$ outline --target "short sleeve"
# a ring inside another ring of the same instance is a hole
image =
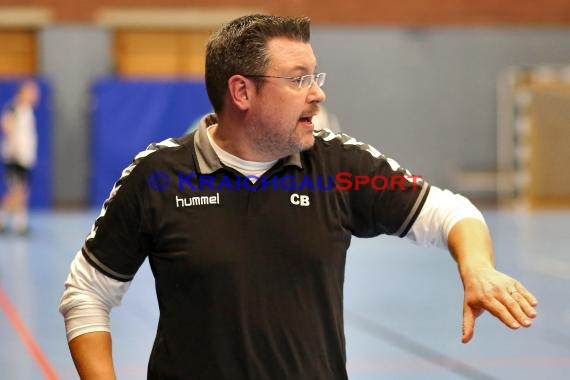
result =
[[[414,175],[394,160],[382,154],[373,147],[367,144],[358,142],[343,134],[344,153],[346,157],[343,161],[343,166],[347,168],[345,178],[351,181],[352,187],[348,191],[350,192],[351,228],[353,235],[360,237],[369,237],[386,234],[402,237],[406,235],[420,211],[428,194],[430,186],[420,175]]]
[[[105,275],[120,281],[130,281],[149,253],[151,239],[145,227],[145,196],[146,186],[141,162],[144,157],[137,157],[132,164],[123,171],[121,177],[115,184],[82,248],[82,252],[88,262]]]

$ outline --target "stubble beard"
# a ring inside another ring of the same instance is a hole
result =
[[[249,138],[253,143],[256,150],[266,156],[272,157],[274,159],[279,159],[311,148],[315,141],[307,142],[297,134],[297,125],[288,130],[272,130],[259,123],[252,123],[247,128],[247,133]]]

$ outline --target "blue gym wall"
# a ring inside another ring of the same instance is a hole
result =
[[[93,102],[90,141],[90,181],[89,204],[94,205],[101,205],[108,196],[113,185],[119,178],[123,169],[127,167],[137,153],[144,150],[152,142],[158,142],[170,137],[183,135],[196,120],[211,110],[203,81],[179,80],[123,80],[116,78],[107,78],[94,82],[92,94]]]

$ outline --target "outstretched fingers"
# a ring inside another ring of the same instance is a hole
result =
[[[504,303],[508,308],[512,315],[524,326],[530,326],[531,324],[530,318],[536,317],[536,311],[533,306],[537,306],[537,300],[523,285],[516,281],[512,289],[508,291],[508,295],[504,295]]]

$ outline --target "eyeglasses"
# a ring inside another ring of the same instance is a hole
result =
[[[272,78],[285,79],[289,80],[297,85],[299,89],[306,88],[310,88],[315,82],[318,87],[322,87],[324,84],[326,76],[326,73],[317,73],[315,74],[311,74],[295,77],[274,76],[264,75],[242,75],[245,77]]]

